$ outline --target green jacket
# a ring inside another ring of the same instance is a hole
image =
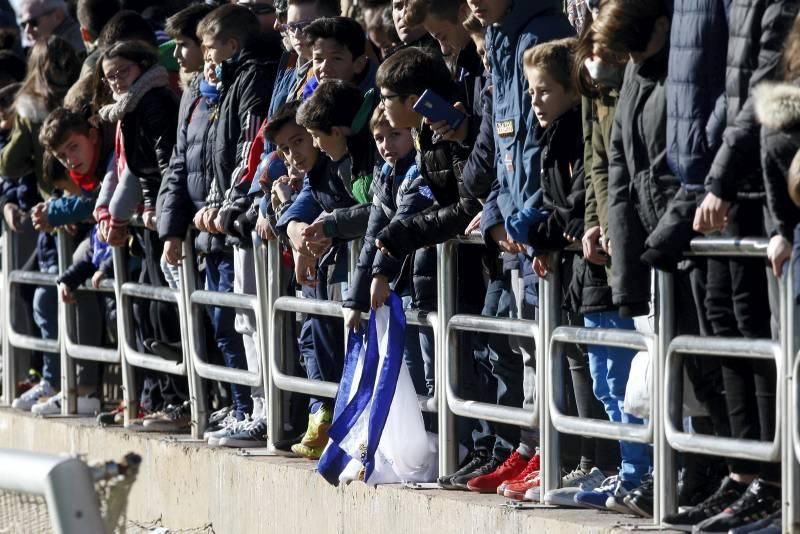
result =
[[[608,179],[608,153],[618,94],[615,90],[608,94],[595,98],[582,97],[582,109],[584,140],[584,161],[586,192],[585,229],[589,229],[595,226],[601,226],[606,236],[608,228],[608,197],[607,193]]]
[[[47,110],[41,103],[31,98],[21,97],[16,101],[16,121],[8,142],[0,152],[0,175],[8,179],[15,180],[30,174],[35,174],[39,191],[43,198],[49,198],[53,186],[44,178],[43,157],[43,148],[38,139],[40,129],[47,115]]]

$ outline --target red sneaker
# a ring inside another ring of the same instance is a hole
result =
[[[517,477],[526,467],[529,462],[515,451],[504,463],[497,467],[493,472],[474,478],[468,482],[467,487],[469,490],[481,493],[494,493],[503,482]]]
[[[540,456],[537,452],[528,462],[524,470],[517,476],[515,478],[504,481],[498,486],[497,491],[498,495],[504,496],[508,485],[510,484],[524,481],[530,474],[540,471]]]

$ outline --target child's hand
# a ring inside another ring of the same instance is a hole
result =
[[[104,273],[102,271],[98,270],[93,275],[91,279],[91,283],[93,288],[97,289],[99,288],[102,281],[105,277]]]
[[[109,222],[106,218],[98,223],[98,230],[97,235],[99,240],[104,243],[108,243]]]
[[[108,245],[114,247],[118,247],[123,246],[126,242],[128,235],[128,225],[109,225],[107,237],[107,241]]]
[[[181,239],[174,237],[169,237],[164,242],[163,254],[164,258],[168,264],[175,266],[180,264],[183,258],[182,251],[182,247],[183,243]]]
[[[72,291],[64,282],[58,284],[58,289],[60,298],[63,303],[70,304],[75,304],[75,297]]]
[[[215,233],[215,228],[213,223],[216,218],[219,211],[217,208],[207,208],[203,213],[203,225],[204,231],[211,233]]]
[[[50,226],[47,214],[47,205],[45,202],[41,202],[36,204],[31,211],[31,219],[34,227],[37,231],[48,232],[53,230],[52,226]]]
[[[151,210],[143,211],[142,217],[144,226],[148,229],[152,231],[156,231],[157,218],[155,211]]]
[[[292,188],[289,184],[289,177],[281,177],[273,183],[272,189],[272,193],[278,200],[279,204],[281,204],[290,201],[292,196],[294,192]]]
[[[727,223],[727,213],[730,206],[730,202],[723,200],[710,192],[707,193],[700,206],[696,211],[693,226],[695,231],[705,234],[724,229]]]
[[[389,250],[388,249],[380,239],[376,239],[375,244],[377,249],[380,250],[382,254],[386,256],[391,258],[393,257]]]
[[[468,225],[464,231],[464,235],[469,235],[476,231],[480,229],[480,224],[482,216],[482,211],[476,215]]]
[[[783,273],[783,265],[791,258],[792,250],[792,244],[781,235],[775,235],[770,240],[767,249],[767,256],[772,267],[773,273],[779,279]]]
[[[533,261],[533,270],[540,278],[544,278],[547,274],[549,269],[549,257],[545,255],[535,257]]]
[[[3,216],[7,226],[13,232],[17,232],[19,229],[19,224],[21,221],[21,212],[18,206],[11,203],[6,203],[3,208]]]
[[[495,241],[501,251],[504,252],[514,254],[524,251],[524,247],[514,242],[508,235],[503,225],[502,224],[498,224],[490,228],[489,233],[490,237]]]
[[[216,210],[217,212],[216,216],[212,219],[214,220],[209,224],[209,228],[212,233],[224,234],[223,221],[222,214],[221,210]]]
[[[390,288],[386,277],[382,275],[375,275],[372,280],[370,293],[371,295],[371,309],[376,310],[383,306],[388,298],[390,292]]]
[[[600,226],[595,226],[586,230],[582,239],[582,246],[584,257],[587,261],[597,265],[606,265],[608,262],[608,256],[601,247],[602,230]]]
[[[268,241],[276,239],[276,235],[275,235],[267,217],[260,213],[259,212],[258,218],[255,229],[258,236],[264,241]]]
[[[359,310],[348,308],[342,308],[344,319],[345,326],[348,330],[352,330],[354,331],[359,329],[361,320],[361,311]]]
[[[297,253],[295,255],[295,276],[298,283],[305,286],[312,287],[317,287],[317,262],[316,258]]]
[[[204,218],[205,213],[207,208],[204,206],[198,210],[195,214],[193,218],[193,223],[198,230],[202,232],[207,232],[207,229],[205,225]]]
[[[445,120],[432,123],[428,119],[424,119],[430,126],[432,130],[444,140],[461,144],[463,144],[467,137],[469,121],[466,117],[457,128],[453,129],[449,122]],[[456,102],[453,107],[459,111],[467,115],[464,105],[460,102]]]

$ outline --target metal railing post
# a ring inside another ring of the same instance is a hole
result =
[[[9,334],[12,322],[11,303],[11,285],[9,281],[9,275],[14,266],[15,255],[13,233],[2,220],[2,241],[3,247],[1,260],[3,281],[2,290],[0,294],[0,302],[2,302],[2,319],[3,323],[2,346],[3,369],[2,378],[2,401],[4,405],[11,405],[16,393],[16,365],[15,350],[10,342]]]
[[[667,392],[664,387],[666,372],[666,360],[669,346],[675,334],[674,283],[673,274],[661,271],[657,271],[657,339],[655,359],[651,364],[654,393],[651,400],[651,416],[653,420],[653,461],[655,477],[653,508],[653,521],[658,525],[666,515],[673,513],[677,510],[677,500],[676,460],[675,453],[667,442],[664,422],[668,416],[669,404],[666,400]]]
[[[779,279],[781,308],[780,331],[783,354],[784,379],[778,384],[782,391],[780,398],[785,400],[784,405],[776,407],[781,416],[782,450],[781,466],[782,474],[782,515],[784,532],[794,532],[800,515],[797,500],[800,495],[800,486],[798,478],[798,460],[794,452],[794,427],[797,415],[797,407],[792,398],[792,394],[796,380],[794,361],[797,350],[793,270],[794,262],[797,258],[793,255],[789,260],[788,267]]]
[[[135,389],[135,382],[134,369],[128,362],[126,357],[125,344],[129,334],[133,335],[133,323],[123,297],[122,288],[123,284],[127,282],[127,259],[122,247],[113,247],[114,288],[117,311],[117,336],[120,353],[120,362],[122,374],[122,386],[124,409],[124,423],[126,427],[138,414],[138,401]]]
[[[552,334],[560,321],[561,311],[561,295],[558,268],[556,267],[548,272],[545,278],[540,280],[539,305],[540,343],[535,348],[539,364],[536,370],[536,394],[538,398],[541,466],[542,470],[540,495],[542,500],[548,492],[560,486],[560,467],[559,436],[552,424],[548,399],[555,398],[554,384],[549,380],[551,363],[549,355]],[[559,266],[558,254],[553,254],[550,259],[550,265]]]
[[[457,263],[455,258],[456,246],[453,240],[437,245],[437,308],[439,335],[435,345],[435,359],[436,393],[438,397],[439,464],[439,476],[454,472],[458,462],[458,445],[456,437],[455,418],[449,407],[447,397],[447,389],[443,383],[449,375],[450,364],[447,357],[447,326],[455,311],[455,301],[456,297],[455,284]],[[456,354],[456,358],[460,358],[460,354]]]
[[[180,305],[182,309],[179,314],[181,321],[182,338],[181,342],[188,383],[191,410],[191,436],[196,439],[201,439],[205,430],[208,418],[207,413],[207,396],[202,378],[197,373],[194,363],[193,350],[194,330],[202,326],[195,321],[194,316],[191,312],[191,294],[197,287],[197,279],[192,233],[190,229],[182,244],[183,258],[179,266],[180,278]]]
[[[269,272],[265,247],[262,241],[254,230],[252,234],[252,241],[255,269],[257,303],[254,310],[258,337],[258,353],[260,361],[264,394],[264,402],[270,403],[271,376],[269,369],[269,338],[272,334],[269,322],[268,289],[270,272]],[[272,414],[269,404],[265,409],[267,413]]]
[[[265,397],[267,402],[268,418],[268,446],[274,449],[274,444],[282,437],[283,405],[283,395],[281,390],[275,385],[273,363],[283,356],[284,314],[274,312],[274,302],[280,297],[281,287],[280,281],[281,266],[279,244],[277,240],[271,240],[266,245],[260,244],[256,254],[257,258],[256,262],[264,261],[264,249],[266,249],[266,263],[267,277],[265,282],[258,281],[257,290],[262,311],[266,313],[266,320],[270,322],[271,328],[266,332],[267,344],[267,360],[264,365],[265,383]]]
[[[76,315],[75,306],[64,303],[58,294],[57,298],[58,314],[58,326],[59,330],[61,370],[60,387],[62,398],[67,402],[62,402],[61,410],[63,415],[73,414],[77,413],[76,369],[66,350],[67,334],[70,328],[76,325]],[[58,273],[62,275],[71,264],[72,247],[70,247],[69,236],[65,230],[59,229],[57,235]]]

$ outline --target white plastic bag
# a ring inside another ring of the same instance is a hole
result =
[[[405,338],[405,323],[401,300],[392,293],[385,306],[372,313],[366,341],[362,344],[350,343],[344,374],[337,397],[334,419],[329,433],[331,438],[318,467],[321,474],[330,482],[344,482],[359,479],[370,484],[408,482],[424,482],[434,480],[437,472],[437,450],[435,437],[426,432],[413,383],[403,360],[403,345]]]

